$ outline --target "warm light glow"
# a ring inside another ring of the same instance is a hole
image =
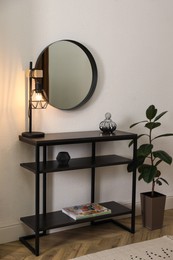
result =
[[[38,89],[34,89],[31,94],[31,108],[34,109],[45,109],[47,107],[48,103],[46,95],[47,94],[43,91],[45,90],[40,89],[36,88]]]
[[[43,101],[44,99],[42,95],[42,93],[36,93],[35,97],[35,101]]]

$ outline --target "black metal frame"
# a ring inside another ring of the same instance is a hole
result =
[[[46,202],[46,181],[47,173],[44,171],[41,172],[40,168],[40,149],[42,146],[43,152],[43,162],[46,170],[47,154],[47,149],[46,149],[48,145],[53,145],[56,143],[48,141],[44,142],[44,137],[40,142],[36,143],[38,139],[32,141],[32,139],[21,136],[20,135],[19,139],[24,142],[35,145],[35,163],[36,167],[34,171],[35,175],[35,229],[34,227],[35,234],[27,236],[21,237],[19,239],[31,252],[38,256],[40,251],[40,237],[47,234],[46,230],[40,231],[40,217],[39,219],[40,211],[40,177],[42,172],[43,176],[43,206],[42,204],[43,211],[43,215],[47,215]],[[134,167],[132,175],[132,187],[131,212],[130,210],[131,218],[131,226],[130,228],[113,219],[98,220],[93,219],[85,220],[91,222],[91,224],[96,224],[111,221],[117,225],[130,232],[135,234],[135,214],[136,192],[136,168]],[[91,202],[93,203],[95,200],[95,168],[94,164],[96,156],[95,157],[96,144],[98,140],[92,140],[87,141],[82,137],[81,140],[75,141],[75,139],[72,141],[61,141],[61,144],[74,143],[72,144],[79,143],[92,143],[92,160],[91,175]],[[127,136],[121,137],[123,138],[117,140],[133,140],[133,161],[135,166],[136,161],[137,141],[137,135],[133,134],[129,137],[127,132]],[[33,238],[35,239],[35,247],[30,244],[29,240]],[[109,137],[106,137],[106,140],[110,142]],[[104,136],[100,141],[104,141]],[[76,222],[73,223],[76,224]]]
[[[57,41],[52,43],[45,48],[40,54],[36,62],[36,66],[35,64],[36,69],[40,69],[44,71],[44,75],[46,75],[48,74],[48,70],[47,65],[49,63],[48,59],[46,62],[44,59],[44,55],[46,59],[49,47],[54,44],[65,41],[66,42],[70,42],[75,45],[79,47],[86,55],[90,63],[92,72],[92,78],[90,88],[87,94],[84,98],[80,103],[75,105],[74,107],[70,108],[63,109],[64,110],[72,110],[77,108],[85,104],[92,96],[96,88],[98,77],[98,72],[96,63],[94,58],[90,51],[82,44],[76,41],[68,39],[64,39],[64,40]],[[49,88],[49,82],[47,81],[44,87]],[[63,108],[57,106],[57,108],[61,109]],[[47,93],[48,98],[49,97],[49,93]],[[48,92],[48,89],[46,89],[46,92]],[[45,80],[46,80],[45,76],[44,79]]]

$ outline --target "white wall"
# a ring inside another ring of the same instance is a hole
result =
[[[92,98],[82,107],[73,111],[61,111],[49,106],[45,111],[34,111],[34,127],[38,130],[42,130],[46,132],[55,132],[89,130],[98,129],[99,122],[104,119],[104,114],[108,111],[112,113],[112,118],[118,125],[118,129],[129,131],[129,124],[144,118],[144,112],[147,106],[153,103],[161,111],[166,110],[170,111],[165,117],[163,131],[173,132],[172,120],[173,116],[172,98],[173,94],[173,18],[172,14],[173,6],[173,0],[89,0],[85,1],[77,0],[29,0],[0,0],[0,7],[0,126],[1,143],[0,148],[0,243],[17,239],[19,235],[29,232],[20,221],[20,216],[31,215],[34,211],[34,179],[32,174],[19,166],[20,162],[26,162],[33,159],[33,148],[18,141],[18,135],[25,130],[26,111],[25,106],[25,69],[28,68],[29,60],[35,62],[42,49],[52,42],[62,39],[72,39],[80,42],[89,48],[96,60],[99,76],[97,88]],[[70,205],[89,201],[89,170],[80,171],[66,172],[50,175],[49,180],[49,197],[52,201],[48,206],[51,211]],[[98,188],[97,198],[101,200],[115,199],[125,204],[129,204],[130,180],[130,175],[125,172],[126,168],[122,166],[117,168],[113,167],[98,170]],[[169,186],[163,186],[158,190],[167,194],[170,199],[173,195],[173,166],[169,167],[165,166],[163,169],[170,184]],[[89,155],[89,146],[78,145],[77,147],[66,146],[66,150],[70,153],[71,157]],[[129,155],[130,151],[124,143],[114,146],[97,147],[99,153],[114,151]],[[165,139],[159,142],[173,155],[173,140],[167,141]],[[137,202],[139,202],[139,192],[149,189],[148,185],[137,182]],[[117,170],[116,179],[113,172]],[[57,155],[57,149],[53,155]],[[59,150],[65,149],[61,146]]]

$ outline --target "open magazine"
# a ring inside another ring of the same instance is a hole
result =
[[[76,220],[79,219],[93,217],[101,215],[110,214],[111,214],[111,210],[97,203],[88,203],[86,204],[80,205],[64,208],[63,207],[62,212],[66,214],[72,218]]]

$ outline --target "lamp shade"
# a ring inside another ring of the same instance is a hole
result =
[[[34,109],[45,109],[47,107],[48,103],[48,102],[47,96],[40,82],[36,80],[35,89],[31,91],[31,108]]]

